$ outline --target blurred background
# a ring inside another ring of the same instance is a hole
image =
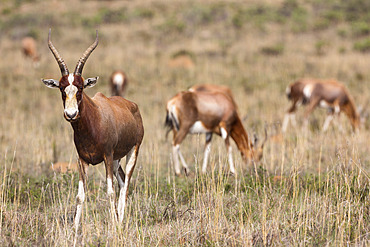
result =
[[[361,167],[360,171],[370,172],[369,139],[370,120],[366,114],[359,135],[352,134],[348,119],[342,115],[343,133],[333,124],[324,135],[321,130],[326,114],[325,110],[318,108],[310,118],[309,130],[303,134],[302,125],[303,108],[298,109],[298,128],[290,128],[285,135],[281,135],[281,122],[290,104],[285,95],[286,86],[301,77],[333,78],[345,83],[358,106],[364,106],[370,96],[370,0],[260,0],[202,1],[182,0],[84,1],[0,0],[0,153],[2,170],[11,172],[14,177],[3,181],[11,192],[4,200],[5,204],[17,199],[17,186],[28,181],[33,187],[46,186],[50,178],[62,179],[51,170],[51,163],[61,162],[74,163],[77,156],[73,142],[73,128],[63,119],[63,107],[59,90],[51,90],[43,85],[41,78],[60,79],[60,70],[47,45],[48,30],[51,29],[53,43],[64,59],[69,69],[73,70],[80,56],[94,40],[96,29],[99,33],[99,45],[89,58],[83,72],[85,78],[99,76],[98,85],[84,91],[91,97],[98,91],[110,96],[109,79],[112,72],[119,69],[125,72],[129,82],[125,96],[139,105],[145,128],[145,135],[134,176],[132,188],[152,194],[146,189],[152,185],[160,191],[160,182],[174,183],[171,155],[171,133],[166,140],[164,126],[166,102],[178,92],[195,84],[208,83],[227,85],[233,92],[245,127],[250,135],[257,133],[262,139],[264,126],[268,126],[269,140],[266,145],[264,158],[260,168],[267,177],[279,179],[292,173],[305,175],[331,171],[340,164],[349,169],[359,169],[350,162],[355,160]],[[186,138],[182,146],[184,157],[195,174],[203,157],[204,137],[195,135]],[[225,149],[221,138],[214,137],[209,169],[227,169]],[[22,39],[32,36],[37,53],[29,58],[22,51]],[[105,181],[104,165],[89,170],[97,188]],[[242,174],[253,174],[242,161],[234,145],[235,164]],[[267,243],[268,236],[274,241],[282,241],[275,235],[257,235],[257,243]],[[215,244],[231,244],[225,240],[220,242],[216,234],[209,238]],[[176,186],[195,184],[195,178],[180,181]],[[19,195],[30,197],[30,190],[19,189]],[[360,227],[356,236],[366,237],[366,229]],[[76,173],[67,179],[77,186]],[[55,240],[54,244],[69,244],[68,240]],[[145,244],[145,232],[137,235]],[[10,233],[11,242],[18,238]],[[69,205],[74,203],[75,190]],[[32,235],[22,239],[37,239]],[[35,203],[42,199],[34,196]],[[55,224],[45,220],[45,225]],[[366,182],[367,193],[370,184]],[[162,204],[163,211],[167,204]]]

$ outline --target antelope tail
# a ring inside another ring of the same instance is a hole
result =
[[[174,116],[172,112],[169,112],[167,109],[167,112],[165,122],[165,127],[167,128],[166,135],[166,139],[170,131],[174,129],[179,130],[179,124],[177,120]]]

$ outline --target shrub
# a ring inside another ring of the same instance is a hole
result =
[[[363,40],[362,40],[355,43],[353,47],[355,51],[356,50],[362,52],[370,52],[370,38],[368,38]]]
[[[280,43],[272,46],[270,46],[262,47],[260,51],[261,51],[261,53],[266,55],[275,56],[283,54],[284,49],[284,45]]]
[[[369,35],[370,33],[370,25],[366,22],[356,22],[352,24],[352,29],[354,36],[358,37],[363,36]]]

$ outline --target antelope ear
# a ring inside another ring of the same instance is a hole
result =
[[[59,88],[59,81],[52,79],[42,79],[42,81],[47,87],[52,88]]]
[[[98,76],[93,78],[88,78],[84,80],[84,88],[88,87],[92,87],[96,85],[94,84],[96,84],[99,77]]]

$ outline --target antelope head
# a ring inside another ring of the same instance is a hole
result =
[[[52,43],[51,38],[51,30],[50,28],[48,38],[48,45],[58,64],[61,71],[62,76],[59,81],[52,79],[42,79],[42,81],[47,87],[52,88],[59,88],[61,92],[62,96],[63,103],[64,109],[64,116],[67,121],[72,122],[77,120],[80,116],[79,111],[79,107],[83,97],[83,92],[84,88],[91,87],[97,83],[98,77],[84,79],[81,74],[85,63],[92,52],[96,48],[98,44],[98,31],[96,31],[96,38],[94,42],[83,54],[79,60],[76,66],[74,73],[70,73],[63,59]]]
[[[254,134],[253,142],[251,144],[253,150],[253,154],[254,160],[255,161],[257,162],[261,160],[263,156],[263,149],[266,142],[268,138],[267,135],[267,127],[265,127],[264,132],[265,130],[265,134],[264,139],[261,145],[259,147],[258,144],[258,138],[256,134]]]

